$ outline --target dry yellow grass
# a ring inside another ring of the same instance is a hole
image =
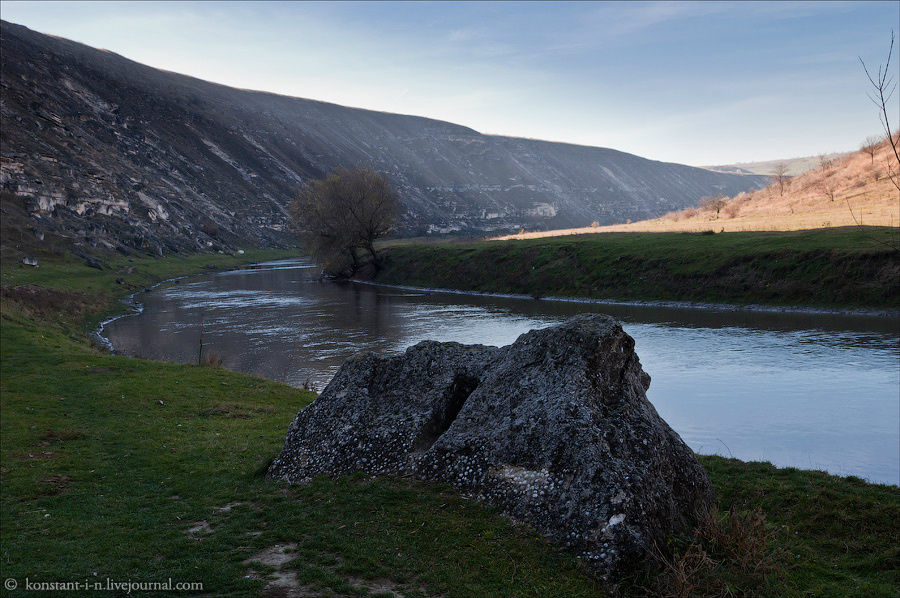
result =
[[[533,232],[497,237],[496,240],[536,238],[577,234],[611,232],[698,232],[712,230],[718,232],[778,230],[799,230],[860,225],[900,227],[900,193],[888,177],[888,164],[895,159],[886,140],[879,147],[873,159],[867,154],[860,151],[821,165],[786,182],[783,196],[777,183],[760,190],[729,198],[721,210],[693,208],[667,214],[659,218],[624,224]]]

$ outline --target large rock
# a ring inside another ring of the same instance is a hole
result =
[[[693,454],[645,398],[650,379],[642,369],[631,338],[614,319],[600,315],[580,315],[559,326],[524,333],[514,344],[503,348],[425,341],[392,358],[365,353],[347,361],[315,402],[299,412],[289,428],[284,447],[270,468],[269,475],[292,482],[305,482],[316,476],[362,471],[374,474],[405,473],[424,479],[442,480],[503,508],[509,514],[561,542],[589,561],[600,575],[611,581],[643,558],[653,543],[663,544],[670,533],[689,533],[701,511],[711,505],[711,482]]]

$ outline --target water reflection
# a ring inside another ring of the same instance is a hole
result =
[[[196,363],[202,334],[204,350],[217,353],[229,369],[257,374],[298,386],[308,381],[322,389],[345,358],[362,350],[394,354],[423,339],[505,345],[529,329],[547,326],[586,311],[604,312],[619,318],[634,339],[644,367],[654,379],[648,394],[660,413],[695,450],[806,468],[817,468],[897,484],[900,479],[900,354],[898,348],[900,321],[896,318],[571,303],[401,290],[360,284],[319,282],[317,269],[302,261],[285,261],[179,281],[140,296],[145,308],[142,314],[117,320],[107,327],[107,334],[118,352],[154,359]]]

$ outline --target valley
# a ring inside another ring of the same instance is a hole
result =
[[[456,234],[479,236],[494,231],[615,223],[651,217],[689,206],[708,193],[733,194],[762,186],[765,177],[729,174],[647,159],[615,150],[483,134],[463,126],[424,118],[355,109],[317,101],[235,89],[144,66],[118,55],[2,22],[2,115],[5,129],[0,146],[1,187],[21,202],[36,232],[59,235],[88,250],[134,250],[156,254],[253,246],[287,246],[292,240],[286,207],[304,181],[324,176],[337,166],[369,165],[385,175],[398,192],[404,207],[398,226],[401,236]]]

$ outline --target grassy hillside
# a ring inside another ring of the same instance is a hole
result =
[[[82,333],[85,319],[95,320],[132,286],[141,286],[160,276],[195,270],[216,259],[221,267],[234,258],[199,256],[189,259],[124,259],[136,271],[126,274],[89,268],[81,262],[48,263],[35,270],[4,264],[0,396],[0,507],[0,576],[20,581],[116,580],[202,582],[204,596],[284,596],[291,590],[309,596],[601,596],[604,591],[586,574],[577,560],[491,509],[461,497],[447,487],[401,479],[354,476],[293,487],[266,481],[261,472],[279,449],[292,416],[313,398],[310,393],[255,377],[213,368],[162,363],[109,355],[90,348]],[[718,494],[719,514],[701,539],[673,538],[666,564],[649,574],[638,574],[619,589],[625,595],[715,595],[727,590],[736,595],[891,596],[900,581],[900,490],[855,479],[702,456]],[[114,279],[131,275],[125,286]],[[152,595],[185,595],[172,591]]]
[[[873,156],[863,150],[815,161],[813,167],[785,181],[783,188],[777,181],[762,189],[727,198],[720,208],[691,208],[666,214],[658,218],[609,226],[546,231],[507,236],[498,239],[517,238],[521,239],[604,232],[689,232],[714,231],[718,232],[796,230],[856,226],[874,226],[893,227],[895,231],[895,246],[900,244],[900,194],[887,174],[890,167],[897,171],[896,159],[886,139],[876,147]]]
[[[386,283],[492,292],[634,300],[661,300],[839,307],[900,307],[900,262],[897,251],[891,247],[895,236],[891,229],[875,228],[860,230],[853,228],[815,231],[706,234],[696,233],[614,233],[547,238],[517,241],[392,246],[386,249],[386,268],[375,280]]]

